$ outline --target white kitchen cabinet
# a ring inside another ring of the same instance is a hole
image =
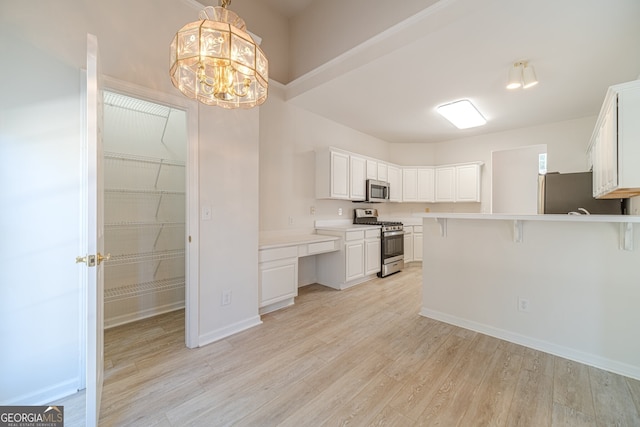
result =
[[[388,182],[388,166],[386,163],[378,161],[377,164],[377,180],[381,181]]]
[[[404,234],[404,263],[412,262],[414,257],[413,233],[413,226],[403,226]]]
[[[403,193],[403,186],[402,173],[400,167],[394,165],[388,164],[387,166],[388,180],[390,187],[390,195],[389,202],[401,202]]]
[[[378,180],[378,162],[375,160],[371,159],[367,159],[366,162],[366,178],[369,179]]]
[[[480,202],[480,165],[476,163],[471,164],[459,165],[455,166],[455,202]]]
[[[354,242],[347,242],[345,246],[345,261],[346,269],[345,282],[347,282],[360,278],[364,276],[365,259],[364,257],[365,249],[364,240],[359,240]]]
[[[365,230],[365,249],[364,253],[365,259],[365,275],[370,275],[375,274],[381,271],[381,246],[380,229]]]
[[[402,179],[403,183],[402,194],[402,202],[414,202],[418,201],[417,168],[402,168]]]
[[[443,166],[435,168],[435,202],[455,202],[455,166]]]
[[[422,226],[405,226],[403,228],[405,233],[404,238],[404,259],[405,263],[417,261],[422,261],[422,243],[423,241]]]
[[[430,168],[417,168],[417,200],[420,202],[435,202],[435,173],[433,168],[429,167]]]
[[[640,80],[609,87],[591,139],[589,151],[593,169],[593,195],[597,198],[626,198],[640,195],[640,143],[640,120]]]
[[[442,166],[435,168],[435,202],[480,202],[481,163],[476,162],[464,164]]]
[[[379,181],[388,182],[388,171],[387,164],[382,161],[377,160],[373,159],[366,159],[366,165],[367,179],[377,180]]]
[[[350,199],[350,155],[348,153],[333,149],[321,149],[316,152],[316,198],[321,199]]]
[[[341,237],[343,243],[341,250],[334,252],[319,255],[317,259],[317,269],[318,283],[337,289],[345,289],[370,279],[376,273],[380,271],[380,254],[381,248],[379,227],[373,228],[356,227],[343,230],[317,228],[317,234],[336,236]]]
[[[414,167],[409,168],[403,168],[403,202],[434,202],[435,198],[434,177],[434,168],[430,167]]]
[[[296,246],[288,246],[279,248],[259,250],[259,302],[260,314],[267,313],[294,303],[294,299],[297,295],[298,287],[298,250]]]
[[[413,261],[423,261],[423,233],[422,226],[413,226]]]
[[[350,185],[350,200],[365,200],[366,196],[367,163],[365,158],[349,155],[350,169],[349,175]]]

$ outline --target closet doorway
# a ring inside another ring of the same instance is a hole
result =
[[[104,326],[110,328],[165,313],[186,308],[186,344],[191,347],[189,339],[190,313],[197,316],[189,307],[190,268],[188,243],[191,239],[189,225],[189,206],[195,199],[188,197],[190,177],[189,162],[193,129],[189,129],[189,109],[127,91],[109,89],[103,91],[103,120],[104,222],[105,251],[111,254],[111,258],[105,265]]]

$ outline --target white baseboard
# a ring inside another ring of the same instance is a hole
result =
[[[78,387],[80,382],[79,378],[73,378],[68,380],[40,390],[38,390],[28,394],[12,398],[6,401],[0,402],[0,406],[20,406],[43,405],[54,402],[59,399],[69,396],[78,392]]]
[[[107,329],[151,317],[185,308],[185,304],[183,300],[178,302],[172,303],[139,311],[134,313],[130,313],[122,315],[104,319],[104,328]]]
[[[557,356],[561,357],[621,375],[640,380],[640,366],[635,366],[589,353],[556,344],[546,341],[530,337],[506,330],[497,328],[440,312],[428,309],[423,307],[419,314],[423,316],[477,332]]]
[[[240,332],[258,325],[263,324],[259,316],[255,316],[235,323],[200,336],[198,342],[199,347],[209,344]]]

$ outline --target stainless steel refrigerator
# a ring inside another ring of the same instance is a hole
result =
[[[587,214],[623,215],[628,214],[628,199],[594,199],[592,193],[592,172],[581,172],[577,173],[549,173],[539,176],[538,190],[538,214],[566,214],[570,213]]]

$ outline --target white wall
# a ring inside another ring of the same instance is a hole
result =
[[[222,111],[202,106],[200,110],[199,170],[200,174],[200,206],[212,206],[212,220],[200,222],[200,255],[199,322],[200,334],[199,343],[203,345],[260,323],[258,312],[258,138],[259,109]],[[231,304],[221,306],[222,291],[231,291]]]
[[[640,239],[640,231],[637,226],[633,232],[636,251],[620,250],[619,224],[604,223],[523,221],[523,242],[515,243],[512,237],[512,222],[499,220],[462,220],[448,219],[446,237],[440,236],[440,226],[432,219],[424,219],[424,269],[430,273],[423,276],[423,315],[441,320],[624,375],[640,379],[640,341],[636,339],[640,315],[635,303],[640,299],[640,279],[638,243]],[[518,311],[518,297],[529,300],[530,312]]]
[[[74,392],[80,387],[80,325],[82,321],[78,271],[74,261],[80,249],[80,182],[81,124],[80,78],[86,59],[86,32],[91,32],[99,38],[103,73],[117,79],[171,94],[177,93],[168,79],[169,44],[176,30],[198,15],[187,3],[167,0],[92,2],[61,0],[56,2],[0,2],[0,52],[15,60],[14,65],[0,67],[0,237],[0,338],[3,344],[0,354],[0,404],[41,404]],[[200,246],[200,344],[257,322],[258,161],[258,110],[232,112],[206,107],[200,107],[200,200],[214,204],[215,214],[224,226],[210,222],[201,226],[200,235],[193,238]],[[232,304],[223,309],[220,304],[221,289],[232,289]]]
[[[388,146],[386,142],[361,133],[301,109],[284,101],[281,88],[277,85],[271,85],[269,99],[260,109],[260,231],[313,229],[315,220],[330,219],[352,219],[352,211],[355,204],[349,201],[319,200],[315,199],[315,149],[329,146],[333,146],[377,158],[386,158]],[[338,216],[338,208],[343,208],[344,216]],[[315,215],[311,214],[311,206],[315,207]],[[293,224],[289,224],[290,215],[293,219]]]

